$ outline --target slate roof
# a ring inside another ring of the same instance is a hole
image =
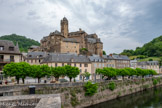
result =
[[[137,62],[138,65],[159,65],[159,62],[157,61],[145,61],[141,62]]]
[[[91,62],[104,62],[104,58],[101,58],[101,57],[97,55],[92,55],[94,56],[88,56],[88,58],[89,58]]]
[[[21,54],[19,50],[19,47],[17,43],[16,47],[12,41],[4,40],[0,40],[0,46],[5,48],[3,49],[5,50],[0,50],[0,53],[4,53],[7,54],[5,53],[14,54]],[[10,52],[9,47],[13,47],[14,49],[12,52],[11,50]]]
[[[129,56],[121,55],[113,55],[111,56],[115,59],[122,60],[131,60],[127,57]]]
[[[112,56],[106,55],[101,56],[105,59],[112,59],[110,60],[114,59]]]
[[[66,42],[73,42],[78,43],[78,41],[74,38],[64,38],[63,41]]]
[[[47,56],[47,53],[45,52],[29,52],[27,55],[27,59],[30,58],[28,59],[35,58],[43,58]]]
[[[42,63],[57,62],[68,62],[83,63],[89,63],[90,62],[88,58],[87,57],[83,55],[69,54],[64,54],[58,53],[60,54],[54,53],[49,54],[47,57],[45,57]]]

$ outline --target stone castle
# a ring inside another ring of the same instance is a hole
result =
[[[73,32],[69,32],[68,25],[69,24],[67,18],[65,17],[61,20],[60,25],[61,23],[61,32],[57,31],[50,33],[49,36],[43,37],[43,39],[41,41],[41,45],[39,47],[33,46],[29,49],[29,52],[39,51],[46,52],[63,53],[71,53],[82,54],[80,53],[84,50],[87,51],[89,55],[95,54],[98,55],[102,56],[103,50],[103,44],[96,34],[88,34],[84,31],[80,29],[78,30],[80,31]]]

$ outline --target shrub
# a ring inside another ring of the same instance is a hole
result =
[[[108,85],[109,88],[112,92],[116,87],[116,86],[115,82],[110,82]]]
[[[153,84],[154,86],[157,85],[158,82],[157,79],[153,79]]]
[[[87,81],[89,82],[85,83],[84,87],[85,91],[85,96],[92,96],[96,93],[97,93],[98,88],[98,84],[96,83],[97,84],[92,84],[92,82],[91,81]]]

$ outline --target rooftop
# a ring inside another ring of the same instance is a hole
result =
[[[16,47],[12,41],[4,40],[0,40],[0,53],[7,53],[16,54],[20,54],[18,43],[17,43]]]

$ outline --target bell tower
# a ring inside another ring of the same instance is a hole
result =
[[[61,21],[61,32],[65,37],[66,39],[68,36],[69,31],[68,28],[68,21],[66,17],[64,17]]]

